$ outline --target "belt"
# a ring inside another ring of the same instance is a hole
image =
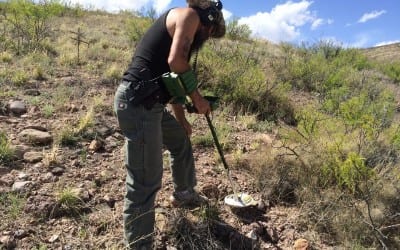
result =
[[[143,105],[147,109],[151,109],[155,103],[166,104],[169,97],[164,94],[162,90],[156,81],[147,81],[149,82],[141,81],[133,81],[123,80],[120,82],[120,86],[124,86],[127,92],[126,93],[129,101],[134,105]]]

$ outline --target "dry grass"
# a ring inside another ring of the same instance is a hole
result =
[[[75,215],[73,219],[63,217],[54,223],[59,232],[70,227],[75,246],[90,249],[121,249],[122,226],[121,221],[123,183],[122,170],[117,167],[120,162],[111,157],[121,158],[119,148],[101,155],[88,153],[86,147],[87,139],[80,136],[98,124],[115,125],[115,120],[105,118],[100,115],[109,115],[113,93],[120,76],[130,59],[134,47],[125,33],[125,25],[132,16],[124,14],[116,15],[92,12],[79,16],[67,16],[54,19],[55,32],[53,45],[59,55],[31,54],[19,60],[6,52],[0,53],[0,61],[7,70],[0,72],[0,78],[14,84],[3,87],[1,82],[0,97],[8,99],[14,96],[21,96],[30,100],[29,104],[42,108],[46,120],[53,129],[57,144],[46,151],[43,162],[45,166],[64,164],[67,172],[60,179],[71,178],[92,192],[89,203],[85,204],[73,188],[65,187],[52,194],[64,213]],[[257,114],[240,111],[223,104],[219,111],[215,112],[214,124],[218,132],[219,139],[234,165],[234,170],[251,173],[260,196],[274,205],[286,205],[299,208],[300,218],[297,225],[314,239],[327,242],[333,245],[357,246],[357,241],[374,242],[370,221],[377,223],[372,229],[386,234],[394,240],[390,242],[394,247],[399,241],[396,226],[387,220],[391,216],[398,221],[399,193],[399,178],[398,165],[393,165],[391,170],[381,174],[387,178],[368,189],[373,196],[370,205],[364,200],[357,202],[340,188],[320,190],[317,181],[319,163],[323,162],[322,151],[316,141],[309,152],[306,144],[295,145],[301,149],[301,158],[307,165],[293,155],[288,156],[281,144],[271,144],[256,138],[261,134],[275,132],[276,123],[258,120]],[[165,215],[166,226],[156,234],[164,245],[173,245],[181,249],[234,249],[242,245],[244,249],[253,249],[250,241],[243,235],[233,238],[235,230],[227,225],[218,222],[218,215],[222,209],[218,207],[204,207],[195,211],[175,210]],[[220,43],[214,41],[209,48],[213,55],[220,53],[221,47],[232,53],[239,52],[261,65],[267,84],[271,89],[276,88],[268,58],[282,57],[284,45],[277,46],[261,41],[245,44],[240,51],[236,42],[224,40]],[[218,166],[220,157],[212,148],[214,144],[207,125],[203,123],[202,130],[192,137],[194,145],[204,151],[211,151],[206,160]],[[399,44],[363,50],[370,58],[387,61],[400,59]],[[8,206],[6,213],[14,219],[21,214],[24,200],[11,194],[0,195],[0,203]],[[291,107],[286,98],[279,98],[287,89],[276,92],[276,98],[265,93],[271,107],[285,106],[292,117]],[[300,108],[314,98],[310,93],[290,92],[290,102]],[[78,63],[77,46],[71,38],[72,31],[82,30],[89,45],[82,45]],[[27,87],[40,89],[41,95],[37,97],[25,97],[23,92]],[[209,68],[203,65],[202,80],[212,86],[214,75],[207,75]],[[96,176],[107,166],[119,172],[101,179]],[[105,193],[117,196],[115,208],[104,203]],[[0,144],[0,159],[9,156],[8,142]],[[222,60],[211,69],[222,75],[226,61]],[[38,237],[32,247],[46,246],[49,234],[47,239]],[[52,183],[44,183],[42,193],[53,189]],[[79,107],[75,113],[66,109],[66,104]],[[93,209],[89,214],[81,211],[91,205]],[[66,159],[73,159],[76,165],[72,166]],[[105,156],[106,164],[96,158]],[[322,138],[334,144],[332,138]],[[254,80],[249,76],[245,84]],[[206,60],[209,52],[202,53]],[[378,186],[381,192],[374,193]],[[33,79],[35,84],[29,84]]]
[[[367,57],[380,62],[398,62],[400,59],[400,43],[396,43],[394,44],[387,45],[363,49],[362,51]]]

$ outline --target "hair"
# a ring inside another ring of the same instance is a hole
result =
[[[215,26],[214,31],[211,36],[215,38],[219,38],[224,36],[226,31],[225,23],[222,11],[222,4],[220,0],[215,1],[211,0],[187,0],[188,6],[196,10],[200,18],[201,23],[206,26]]]
[[[187,0],[187,3],[189,7],[198,7],[202,9],[206,9],[210,7],[211,7],[211,5],[213,1],[209,0]]]

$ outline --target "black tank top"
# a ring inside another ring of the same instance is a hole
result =
[[[168,64],[168,57],[170,52],[170,48],[172,43],[172,39],[169,34],[166,25],[166,18],[169,12],[168,10],[167,12],[160,16],[144,35],[137,46],[131,62],[127,70],[123,75],[123,79],[128,81],[141,80],[147,80],[155,78],[167,72],[170,72],[170,68]]]

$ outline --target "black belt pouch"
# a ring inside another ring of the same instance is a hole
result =
[[[149,71],[145,69],[139,70],[139,79],[128,82],[130,83],[124,82],[128,84],[127,99],[135,106],[142,105],[149,109],[151,109],[158,100],[160,95],[161,88],[158,82],[158,79],[152,79]]]

